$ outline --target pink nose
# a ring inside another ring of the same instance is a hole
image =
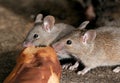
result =
[[[23,47],[27,47],[32,46],[34,45],[30,42],[24,42],[23,45]]]
[[[59,43],[56,43],[51,46],[55,49],[56,53],[57,52],[61,50],[62,50],[63,46],[63,45]]]

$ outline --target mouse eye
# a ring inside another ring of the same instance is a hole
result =
[[[70,45],[71,43],[72,45],[72,41],[71,40],[67,40],[66,44]]]
[[[34,39],[38,38],[38,34],[34,34],[33,38],[36,38]]]

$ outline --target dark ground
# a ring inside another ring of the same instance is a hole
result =
[[[2,83],[5,78],[11,71],[15,64],[15,61],[17,54],[18,56],[22,48],[21,45],[27,32],[29,31],[33,24],[34,16],[38,13],[42,13],[45,15],[46,15],[50,14],[55,16],[57,21],[58,22],[62,22],[74,25],[74,26],[78,26],[81,22],[85,20],[87,18],[83,18],[84,15],[83,10],[84,12],[84,8],[81,7],[80,4],[76,3],[75,0],[70,0],[69,2],[66,0],[57,0],[59,1],[53,0],[8,0],[0,0],[0,83]],[[74,72],[63,70],[63,74],[62,76],[61,83],[120,83],[120,73],[117,74],[112,72],[112,68],[114,67],[101,67],[94,69],[89,72],[83,76],[79,76]],[[100,5],[93,5],[97,8],[95,10],[98,18],[97,18],[96,22],[97,26],[104,26],[102,25],[115,26],[120,27],[120,22],[119,24],[120,18],[120,1],[118,0],[106,0],[106,1],[110,1],[109,3],[107,2],[104,0],[98,0],[99,4]],[[46,4],[46,1],[48,1],[47,3],[49,2],[50,4]]]

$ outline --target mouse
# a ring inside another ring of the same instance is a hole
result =
[[[55,23],[55,17],[51,15],[48,15],[43,18],[43,15],[42,14],[38,14],[36,17],[33,28],[29,31],[23,43],[23,46],[26,47],[33,45],[36,46],[49,46],[54,42],[58,40],[62,37],[69,33],[73,30],[76,29],[71,25],[70,25],[63,23]]]
[[[23,43],[23,47],[36,46],[43,46],[41,47],[45,46],[49,46],[54,42],[58,41],[60,39],[64,36],[70,33],[76,28],[71,25],[63,23],[55,23],[55,17],[51,15],[48,15],[43,18],[43,14],[38,14],[36,17],[33,28],[31,28],[31,29],[28,33]],[[66,58],[71,58],[68,56],[66,56]],[[58,56],[59,60],[60,59],[62,58]]]
[[[70,69],[73,70],[79,66],[79,61],[81,61],[85,66],[83,70],[77,72],[78,75],[83,75],[85,74],[92,69],[97,68],[95,67],[105,66],[109,66],[120,65],[120,28],[107,26],[100,27],[96,29],[85,30],[84,31],[85,27],[81,27],[86,25],[84,22],[79,28],[73,31],[68,35],[67,35],[52,45],[52,47],[56,50],[57,54],[61,55],[62,54],[70,54],[75,58],[77,59],[75,65],[71,66]],[[120,71],[120,67],[119,66],[114,69],[113,68],[113,72],[118,73]],[[65,56],[66,55],[62,56],[65,57]]]

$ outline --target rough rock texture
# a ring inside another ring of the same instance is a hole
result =
[[[108,25],[109,26],[113,26],[120,27],[120,0],[92,0],[92,4],[94,5],[96,14],[97,16],[97,20],[96,24],[99,26]]]

